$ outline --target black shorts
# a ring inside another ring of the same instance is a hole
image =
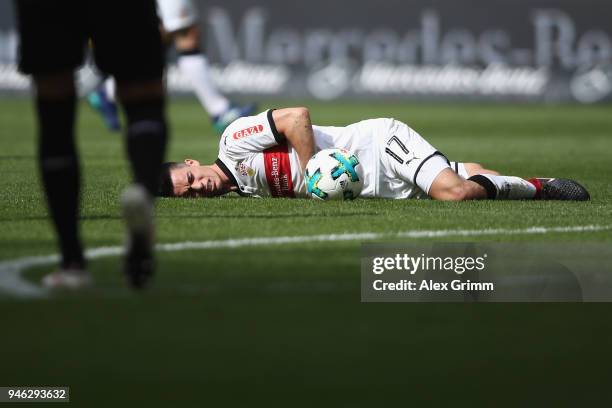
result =
[[[27,74],[49,74],[74,70],[83,63],[86,48],[91,45],[97,66],[102,72],[110,74],[119,80],[150,80],[162,77],[165,60],[156,8],[154,0],[16,0],[17,22],[20,37],[19,50],[19,70]]]

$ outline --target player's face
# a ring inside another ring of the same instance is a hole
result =
[[[191,198],[204,197],[211,197],[221,195],[227,193],[228,189],[224,184],[218,174],[208,166],[203,166],[196,160],[187,159],[184,163],[188,166],[182,166],[171,171],[171,177],[173,184],[175,197]]]

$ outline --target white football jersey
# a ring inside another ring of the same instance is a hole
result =
[[[424,197],[433,179],[442,168],[448,167],[446,159],[415,132],[403,123],[389,118],[366,120],[343,127],[313,125],[315,147],[316,151],[329,148],[344,148],[356,154],[364,175],[361,197],[408,198]],[[239,118],[230,125],[221,136],[217,163],[226,174],[238,186],[240,194],[262,197],[307,197],[306,186],[297,154],[277,130],[272,119],[272,109],[254,116]],[[429,160],[439,154],[443,160]],[[422,166],[427,161],[433,165]]]

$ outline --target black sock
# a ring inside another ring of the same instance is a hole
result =
[[[74,95],[60,100],[47,100],[37,99],[37,106],[39,125],[38,156],[43,185],[47,200],[48,208],[58,236],[62,258],[62,268],[84,268],[84,258],[78,230],[79,192],[80,183],[79,166],[74,139],[74,126],[76,106],[76,99]]]
[[[470,181],[472,181],[480,185],[485,189],[487,193],[488,199],[496,199],[498,194],[498,190],[494,183],[486,177],[482,175],[475,175],[467,179]]]
[[[164,102],[162,98],[143,101],[124,103],[123,105],[128,122],[127,137],[127,151],[136,183],[142,184],[153,197],[157,194],[161,167],[164,158],[167,139],[167,127],[164,112]]]

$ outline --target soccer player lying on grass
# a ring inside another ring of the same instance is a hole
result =
[[[475,163],[451,162],[416,132],[402,122],[392,119],[376,119],[366,120],[343,127],[320,126],[312,125],[308,109],[300,107],[265,111],[257,115],[238,119],[227,128],[220,139],[218,159],[212,165],[201,165],[197,160],[187,159],[182,163],[165,163],[161,176],[159,194],[168,197],[212,197],[234,191],[241,196],[267,197],[308,197],[304,176],[305,167],[315,152],[327,148],[341,148],[351,151],[357,156],[364,175],[363,187],[359,197],[375,197],[401,199],[430,197],[437,200],[508,199],[589,200],[589,193],[581,186],[572,180],[535,178],[527,180],[512,176],[502,176]]]

